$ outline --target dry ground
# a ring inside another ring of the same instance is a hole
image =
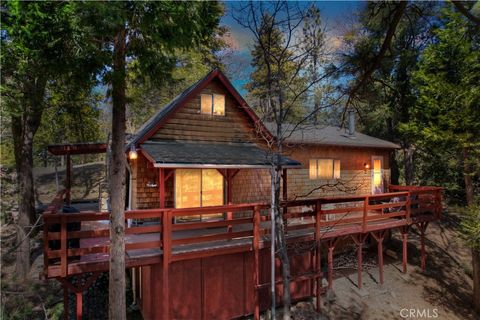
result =
[[[383,286],[378,283],[378,271],[375,252],[371,252],[365,262],[367,269],[363,274],[363,285],[368,294],[365,298],[356,293],[357,273],[351,268],[337,267],[334,283],[334,295],[322,296],[323,312],[322,316],[314,315],[312,311],[312,303],[301,303],[296,306],[296,319],[367,319],[371,320],[396,319],[429,319],[452,320],[480,319],[479,315],[474,315],[471,302],[472,284],[471,274],[472,270],[470,252],[464,245],[458,234],[458,215],[451,213],[447,213],[441,222],[431,224],[427,230],[427,271],[423,273],[420,267],[419,236],[415,229],[410,232],[408,248],[409,254],[408,274],[402,274],[401,251],[401,241],[398,233],[394,233],[392,239],[387,247],[395,253],[393,258],[386,255],[385,276],[385,282]],[[401,317],[409,312],[401,309],[416,309],[425,314],[416,314],[416,317]],[[352,261],[351,266],[357,261]]]

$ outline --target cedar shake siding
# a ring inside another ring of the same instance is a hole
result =
[[[254,126],[251,120],[239,107],[237,102],[226,90],[223,85],[218,80],[214,80],[206,87],[200,93],[190,100],[167,121],[149,140],[153,141],[158,140],[195,141],[199,141],[211,143],[235,143],[256,142]],[[225,115],[210,115],[201,113],[201,94],[218,94],[225,95]]]
[[[341,196],[347,194],[341,187],[328,187],[319,189],[320,185],[336,183],[336,179],[325,180],[321,179],[309,179],[309,159],[335,159],[340,160],[341,171],[340,180],[349,190],[351,194],[363,195],[372,193],[371,175],[372,165],[372,156],[383,156],[383,175],[384,185],[387,186],[390,182],[389,151],[371,148],[359,148],[305,145],[293,148],[286,152],[287,156],[302,163],[302,168],[288,169],[287,174],[288,199],[309,199],[332,196]],[[270,176],[268,168],[259,170],[240,170],[233,180],[233,203],[258,202],[269,202],[271,197],[270,190]],[[370,164],[370,169],[365,173],[364,163]]]
[[[143,154],[139,153],[138,158],[134,161],[130,161],[131,168],[132,190],[132,198],[131,209],[148,209],[159,208],[158,169],[153,167]],[[165,198],[166,207],[173,207],[174,203],[173,182],[173,177],[166,181],[165,186],[166,193]],[[156,184],[156,186],[147,186],[150,184]]]

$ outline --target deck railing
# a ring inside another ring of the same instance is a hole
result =
[[[131,266],[162,262],[161,258],[169,262],[221,254],[255,250],[269,243],[269,203],[250,203],[209,207],[176,209],[172,208],[158,209],[132,210],[125,212],[125,219],[136,221],[125,228],[126,239],[127,265]],[[315,199],[288,201],[281,204],[286,225],[286,230],[290,240],[313,239],[317,240],[344,235],[369,232],[373,230],[398,227],[411,224],[414,219],[436,219],[440,217],[441,209],[441,188],[429,187],[408,187],[390,186],[390,193],[362,196],[330,197]],[[103,268],[108,269],[109,237],[109,212],[99,212],[61,213],[64,192],[60,192],[44,214],[44,264],[46,277],[66,277],[72,274],[86,272]],[[174,223],[175,219],[196,215],[203,215],[228,212],[231,218],[224,220]]]

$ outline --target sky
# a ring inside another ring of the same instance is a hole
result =
[[[233,50],[231,59],[238,61],[243,67],[241,71],[235,71],[230,74],[231,80],[236,89],[244,96],[245,90],[243,87],[247,82],[252,69],[250,65],[251,59],[250,50],[253,43],[253,37],[250,32],[238,24],[232,16],[236,8],[240,3],[236,1],[224,1],[226,11],[224,16],[221,21],[221,24],[227,26],[229,30],[229,34],[227,40]],[[366,2],[358,1],[316,1],[315,3],[321,12],[321,18],[326,27],[327,35],[331,41],[337,41],[341,33],[339,29],[346,23],[353,12],[357,11]],[[307,6],[313,2],[299,1],[298,4]]]

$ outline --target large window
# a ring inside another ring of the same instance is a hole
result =
[[[201,113],[204,114],[217,115],[224,116],[225,114],[225,97],[224,95],[216,94],[201,94]]]
[[[309,166],[309,179],[340,179],[340,160],[332,159],[310,159]]]
[[[223,176],[215,169],[175,169],[175,208],[185,208],[209,206],[224,205],[224,195]],[[209,214],[201,216],[199,215],[194,216],[182,217],[176,220],[177,222],[184,221],[190,221],[222,218],[224,214]]]

